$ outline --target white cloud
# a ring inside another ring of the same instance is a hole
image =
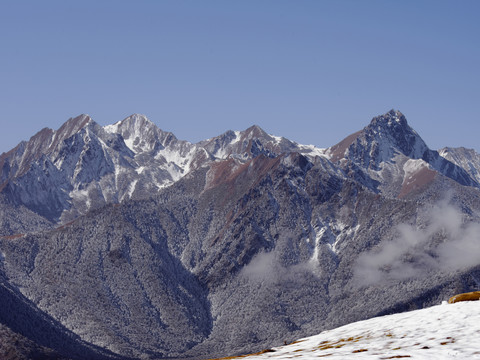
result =
[[[397,227],[399,236],[393,240],[381,244],[375,249],[360,256],[355,266],[355,281],[359,286],[394,280],[399,280],[424,276],[429,270],[436,270],[455,271],[465,269],[480,264],[480,224],[475,222],[465,223],[461,212],[446,201],[442,201],[432,209],[426,212],[427,226],[420,229],[411,225],[402,224]]]
[[[287,266],[282,265],[279,255],[279,251],[275,249],[269,252],[262,252],[257,254],[241,271],[240,275],[252,282],[263,283],[280,283],[284,281],[301,281],[307,273],[315,275],[315,268],[309,261]]]

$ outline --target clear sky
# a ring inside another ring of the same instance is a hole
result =
[[[445,146],[466,146],[480,151],[479,135],[480,131],[480,1],[364,0],[341,1],[303,0],[141,1],[74,0],[42,1],[0,0],[0,154],[45,127],[56,129],[70,117],[86,113],[102,125],[114,123],[134,113],[145,114],[163,130],[171,131],[179,138],[194,142],[220,134],[229,129],[242,130],[255,123],[271,134],[287,137],[301,143],[327,147],[367,125],[372,117],[394,108],[403,112],[410,124],[433,149]]]

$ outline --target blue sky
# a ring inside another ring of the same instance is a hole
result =
[[[477,109],[480,104],[480,1],[375,1],[267,0],[217,1],[88,1],[16,1],[0,0],[0,152],[6,151],[44,127],[57,128],[70,117],[86,113],[102,125],[113,123],[135,113],[145,114],[163,130],[172,131],[177,137],[194,142],[217,135],[229,129],[242,130],[256,123],[270,133],[286,137],[301,143],[327,147],[367,125],[372,117],[394,108],[403,112],[411,125],[433,149],[445,146],[465,146],[479,150],[480,117]]]

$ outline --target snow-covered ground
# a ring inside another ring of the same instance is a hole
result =
[[[422,359],[480,359],[480,301],[471,301],[452,304],[444,304],[425,309],[375,318],[346,325],[336,329],[325,331],[315,336],[299,340],[289,345],[271,349],[267,352],[248,356],[247,360],[260,359],[316,359],[324,357],[328,359],[394,359],[399,358]]]

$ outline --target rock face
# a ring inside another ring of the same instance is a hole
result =
[[[80,345],[63,347],[39,342],[36,326],[20,325],[12,331],[35,343],[74,359],[77,347],[87,346],[99,357],[163,358],[212,357],[254,351],[343,324],[383,314],[427,306],[448,298],[448,294],[474,290],[480,275],[475,250],[460,263],[447,254],[465,255],[461,249],[475,249],[480,194],[474,163],[479,154],[448,150],[453,157],[429,149],[398,110],[372,119],[371,124],[329,149],[318,149],[273,136],[254,126],[244,131],[233,131],[193,145],[161,130],[143,116],[136,115],[103,128],[84,115],[70,120],[57,131],[45,130],[0,157],[1,200],[0,212],[20,215],[4,217],[0,242],[0,270],[4,280],[0,288],[15,293],[31,310],[22,311],[28,319],[36,314],[50,320],[49,334],[67,332],[78,339]],[[436,205],[449,191],[449,205]],[[0,321],[10,329],[12,322]],[[449,244],[461,245],[450,251]]]
[[[469,164],[459,162],[466,157],[459,154],[457,160],[441,156],[437,151],[429,149],[423,140],[408,124],[404,115],[398,111],[392,110],[386,114],[373,118],[370,124],[362,130],[348,137],[327,151],[330,159],[339,164],[346,172],[355,173],[356,178],[372,190],[394,197],[398,196],[403,197],[420,187],[432,182],[437,174],[445,176],[462,185],[475,187],[479,187],[475,174],[471,172]],[[447,153],[442,149],[443,154]]]

